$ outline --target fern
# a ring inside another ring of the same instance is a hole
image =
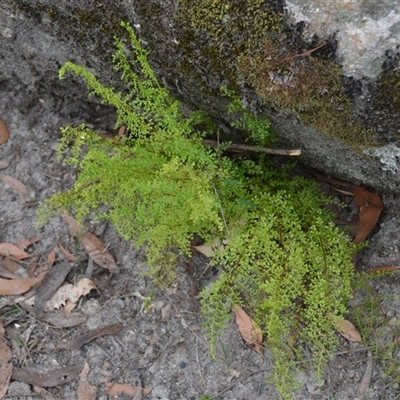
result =
[[[136,240],[137,245],[146,244],[148,261],[155,281],[167,282],[174,278],[174,249],[189,255],[189,239],[198,233],[208,242],[225,237],[228,241],[226,248],[216,251],[214,263],[224,265],[224,270],[216,282],[203,289],[201,303],[212,351],[216,355],[219,335],[229,319],[230,307],[234,304],[245,306],[263,331],[275,361],[275,368],[271,378],[285,398],[290,398],[290,392],[295,386],[292,372],[304,346],[309,346],[314,353],[316,371],[319,377],[336,342],[332,316],[343,316],[350,298],[353,267],[350,260],[355,248],[331,222],[331,215],[322,207],[325,202],[314,183],[276,170],[266,158],[231,160],[202,145],[203,132],[197,129],[198,123],[208,127],[206,116],[198,112],[188,116],[183,114],[179,104],[157,80],[147,60],[147,52],[143,50],[131,27],[124,23],[136,58],[129,60],[122,40],[116,38],[115,66],[128,86],[129,94],[124,94],[102,85],[90,71],[69,61],[60,69],[60,79],[70,72],[83,78],[91,92],[116,108],[117,125],[126,124],[129,137],[105,141],[85,126],[63,128],[59,151],[61,157],[72,141],[71,156],[66,160],[80,171],[74,187],[65,193],[57,194],[44,202],[39,213],[39,223],[43,223],[55,210],[70,209],[82,222],[92,211],[97,211],[98,217],[111,221],[124,238]],[[273,139],[267,120],[255,117],[247,111],[234,93],[223,87],[222,92],[232,99],[228,111],[237,117],[235,126],[248,132],[249,137],[259,145],[268,145]]]

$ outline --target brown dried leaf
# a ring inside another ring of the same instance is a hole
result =
[[[104,268],[111,270],[115,270],[117,267],[116,263],[113,257],[110,252],[106,250],[106,247],[102,241],[90,232],[84,231],[83,232],[76,220],[72,217],[65,213],[61,213],[62,217],[67,224],[71,235],[76,236],[80,241],[84,247],[89,256],[93,259],[95,263]]]
[[[22,250],[24,250],[32,244],[36,243],[36,242],[40,241],[40,237],[36,236],[24,240],[16,244],[16,248],[17,247]]]
[[[0,262],[0,276],[11,279],[19,279],[21,278],[25,279],[29,277],[29,275],[26,269],[20,265],[14,260],[8,257],[4,257]]]
[[[92,258],[95,263],[104,268],[111,270],[117,269],[116,262],[111,254],[106,248],[105,244],[98,238],[90,232],[84,232],[79,238],[89,256]]]
[[[49,323],[54,326],[62,328],[73,327],[82,324],[87,321],[89,315],[72,313],[70,314],[48,313],[41,316],[36,317],[41,320]]]
[[[89,381],[88,380],[88,374],[90,370],[88,364],[85,359],[84,364],[84,366],[79,376],[80,378],[79,384],[77,390],[77,399],[80,400],[96,400],[97,392],[97,388],[94,386],[90,385]]]
[[[78,349],[84,345],[99,337],[107,335],[114,335],[121,331],[123,327],[123,323],[117,323],[119,324],[110,325],[91,330],[84,334],[68,341],[60,344],[59,346],[55,348],[55,352],[63,349],[73,350]]]
[[[74,218],[66,213],[67,212],[62,212],[61,214],[62,218],[67,225],[69,231],[72,236],[77,236],[81,233],[85,231],[85,228],[82,228]]]
[[[106,382],[105,385],[105,390],[107,394],[114,397],[118,396],[119,393],[125,393],[129,395],[134,396],[136,391],[140,388],[138,388],[130,385],[117,383],[115,382]],[[147,396],[152,390],[152,388],[141,388],[141,389],[143,396]]]
[[[125,136],[125,135],[127,131],[126,125],[121,125],[118,130],[117,135],[118,137],[122,137]]]
[[[247,344],[255,350],[259,354],[263,355],[263,350],[261,346],[263,340],[262,335],[262,331],[240,306],[234,306],[232,309],[236,316],[236,323],[238,327],[240,333],[243,338]]]
[[[68,301],[68,303],[77,303],[80,297],[84,296],[90,292],[91,290],[96,288],[95,284],[90,280],[86,278],[82,278],[75,284],[66,283],[59,288],[51,297],[51,298],[44,303],[44,311],[48,312],[66,305]],[[30,298],[31,299],[26,300],[26,304],[33,305],[35,302],[36,295]]]
[[[56,254],[54,250],[54,249],[48,254],[47,259],[46,268],[47,270],[51,268],[53,265],[56,259]]]
[[[18,278],[15,274],[11,272],[6,268],[4,267],[0,264],[0,277],[5,278],[12,279],[16,279]]]
[[[383,204],[378,194],[367,191],[365,188],[359,187],[352,185],[352,189],[354,193],[356,201],[356,204],[359,210],[359,222],[354,240],[353,241],[357,244],[363,242],[375,226],[378,221],[380,214],[383,209]]]
[[[11,162],[11,161],[0,160],[0,170],[3,169],[7,168],[8,166]]]
[[[12,257],[19,260],[30,257],[30,254],[27,253],[23,251],[16,246],[12,244],[8,243],[0,243],[0,255],[6,256],[8,257]]]
[[[12,374],[13,366],[11,361],[12,359],[12,353],[10,349],[7,345],[4,340],[4,336],[5,330],[0,320],[0,399],[2,399],[7,393],[10,380]]]
[[[60,243],[58,243],[58,245],[62,253],[67,259],[68,260],[72,262],[76,262],[77,261],[77,257],[72,254]]]
[[[198,246],[193,246],[193,248],[204,255],[208,257],[212,257],[214,254],[214,253],[213,249],[209,246],[204,245],[200,245]]]
[[[81,363],[76,365],[62,368],[52,371],[45,373],[41,373],[37,372],[39,368],[32,364],[31,366],[24,368],[14,368],[12,375],[12,379],[36,386],[45,387],[50,387],[59,386],[69,382],[77,378],[83,367],[83,363]]]
[[[8,175],[0,174],[0,179],[1,179],[11,188],[16,191],[21,195],[23,196],[27,195],[28,191],[28,190],[25,184],[15,178]]]
[[[15,295],[24,293],[28,291],[32,286],[41,281],[43,277],[37,277],[39,278],[16,279],[0,279],[0,295]]]
[[[361,396],[363,399],[369,387],[371,381],[372,373],[372,354],[371,350],[368,350],[368,356],[365,370],[361,381],[358,388],[357,389],[357,394]]]
[[[4,121],[0,118],[0,145],[5,143],[9,138],[10,134],[9,135],[9,130],[7,126]]]
[[[331,317],[334,322],[336,328],[340,334],[341,335],[346,339],[352,342],[357,342],[361,343],[362,339],[360,334],[355,327],[350,321],[337,317]]]

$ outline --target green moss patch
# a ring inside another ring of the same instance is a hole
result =
[[[293,45],[288,43],[288,38],[281,13],[269,1],[248,0],[244,2],[236,3],[229,1],[199,0],[192,2],[181,0],[182,5],[180,17],[186,20],[197,30],[211,36],[209,48],[214,50],[209,55],[210,60],[217,59],[216,67],[234,87],[239,81],[243,81],[254,89],[263,100],[266,107],[287,112],[298,117],[302,122],[311,126],[318,132],[340,140],[356,150],[373,145],[373,136],[372,131],[355,120],[352,114],[352,103],[346,94],[342,83],[340,66],[329,60],[309,54],[299,57]]]

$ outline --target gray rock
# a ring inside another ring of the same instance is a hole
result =
[[[241,8],[235,3],[226,1],[216,2],[204,0],[202,4],[185,0],[167,2],[160,0],[113,1],[109,0],[89,1],[78,0],[55,2],[48,0],[33,3],[27,0],[3,0],[0,15],[0,81],[11,86],[22,85],[26,90],[53,93],[75,101],[86,98],[87,92],[80,80],[72,77],[59,82],[57,73],[60,66],[68,60],[81,64],[95,73],[104,84],[122,87],[110,61],[114,50],[113,36],[127,37],[119,24],[121,20],[129,21],[135,28],[143,46],[150,51],[150,61],[161,82],[189,108],[203,108],[223,127],[231,120],[226,114],[227,99],[220,96],[219,89],[222,84],[234,87],[248,109],[271,120],[273,131],[279,140],[276,146],[302,149],[301,163],[334,176],[381,190],[396,192],[400,190],[398,149],[400,140],[398,122],[400,116],[399,73],[400,6],[397,0],[374,2],[329,2],[290,0],[282,8],[273,0],[261,5],[249,2]],[[284,15],[285,30],[279,34],[280,15]],[[223,139],[239,140],[237,134],[229,133]],[[336,62],[344,66],[339,70]]]

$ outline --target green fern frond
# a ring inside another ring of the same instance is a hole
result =
[[[316,371],[319,376],[337,340],[331,315],[344,316],[352,292],[351,285],[353,274],[351,256],[355,248],[332,223],[330,214],[322,207],[326,201],[312,182],[277,171],[265,157],[251,160],[220,157],[201,143],[204,132],[196,131],[196,125],[211,126],[205,115],[197,111],[190,116],[184,115],[179,104],[159,83],[147,60],[148,53],[142,48],[132,28],[123,22],[133,49],[134,60],[128,55],[121,39],[115,38],[117,50],[112,61],[130,90],[127,95],[102,85],[93,74],[81,66],[68,62],[60,69],[60,79],[70,72],[83,78],[92,94],[101,97],[105,103],[116,106],[117,125],[126,124],[130,136],[124,139],[104,140],[85,126],[63,128],[58,155],[62,155],[72,142],[71,154],[67,161],[79,171],[74,187],[45,201],[39,212],[38,222],[42,223],[54,212],[65,209],[71,210],[81,222],[94,210],[100,218],[110,220],[125,239],[134,239],[137,245],[146,244],[147,255],[153,277],[157,282],[171,282],[175,275],[174,260],[179,253],[190,254],[189,241],[197,233],[210,243],[217,238],[225,237],[229,244],[223,249],[216,250],[215,264],[223,265],[224,269],[217,281],[203,288],[201,305],[212,353],[216,354],[221,331],[226,326],[232,304],[239,304],[248,309],[252,317],[265,333],[266,342],[275,360],[275,367],[271,378],[286,399],[295,385],[293,374],[295,360],[302,357],[302,345],[306,344],[313,350]],[[264,146],[274,141],[267,119],[256,117],[247,111],[237,96],[226,88],[221,88],[223,94],[231,98],[232,102],[227,111],[238,118],[233,124],[246,132],[257,145]]]

